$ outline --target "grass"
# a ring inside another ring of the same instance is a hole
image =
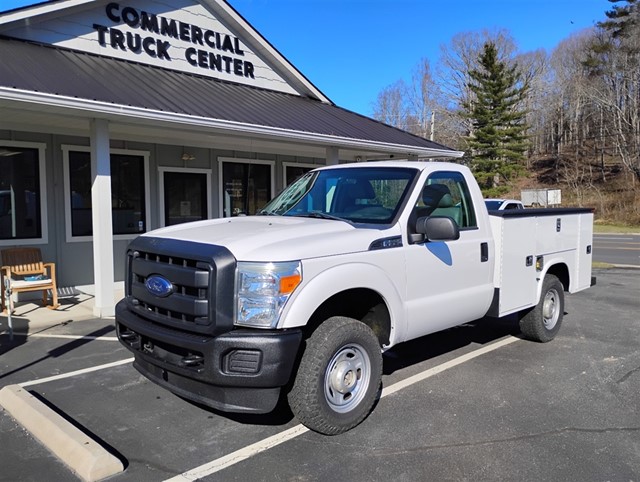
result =
[[[595,269],[605,269],[614,268],[615,266],[611,264],[603,262],[599,262],[596,261],[592,262],[592,268]]]
[[[617,225],[613,224],[601,224],[597,222],[594,225],[594,233],[610,233],[621,234],[640,233],[640,226]]]

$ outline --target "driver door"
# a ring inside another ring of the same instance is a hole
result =
[[[426,241],[408,245],[406,250],[407,282],[406,294],[407,306],[407,338],[411,339],[461,324],[484,316],[493,298],[493,254],[493,243],[489,226],[478,226],[476,213],[466,179],[461,172],[433,172],[423,184],[420,197],[409,217],[409,231],[418,216],[450,216],[460,227],[460,238],[454,241],[438,242]]]

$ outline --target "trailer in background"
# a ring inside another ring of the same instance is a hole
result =
[[[525,207],[553,207],[561,205],[561,189],[530,189],[530,190],[521,190],[521,200]]]

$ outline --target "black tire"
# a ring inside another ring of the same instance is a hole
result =
[[[548,342],[554,339],[559,330],[562,323],[564,312],[564,287],[557,277],[548,273],[544,278],[540,299],[537,305],[522,316],[519,321],[522,334],[528,339],[539,342]]]
[[[291,409],[301,423],[312,430],[327,435],[334,435],[346,432],[362,422],[369,414],[380,393],[382,370],[382,356],[378,339],[368,326],[359,321],[344,317],[331,317],[321,324],[308,339],[288,399]]]

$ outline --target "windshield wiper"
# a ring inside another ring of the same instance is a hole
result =
[[[273,216],[279,216],[279,214],[273,211],[268,211],[264,209],[262,209],[256,213],[256,215]]]
[[[346,222],[352,224],[350,220],[319,211],[311,211],[313,212],[301,213],[295,214],[296,217],[306,217],[320,219],[326,219]]]

